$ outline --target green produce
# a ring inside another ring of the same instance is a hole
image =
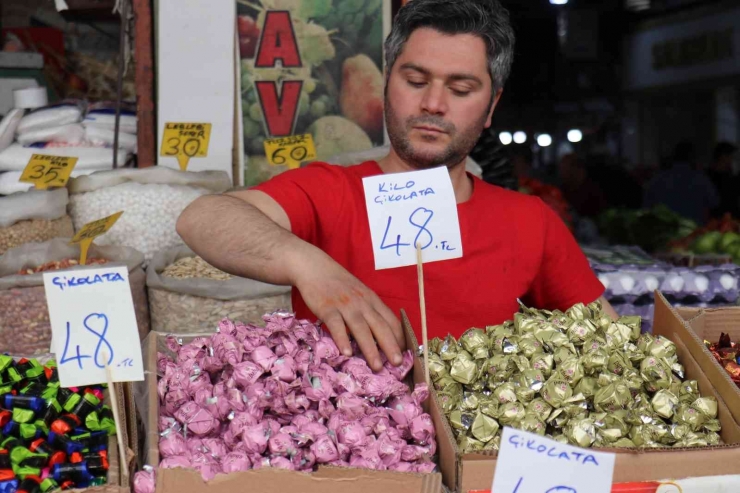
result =
[[[713,253],[717,250],[723,235],[717,231],[713,231],[700,236],[694,243],[692,247],[692,252],[699,254],[706,254]]]
[[[372,147],[372,142],[366,133],[357,125],[351,121],[345,118],[337,116],[326,116],[316,121],[309,127],[308,132],[312,134],[318,156],[327,157],[347,152],[353,152],[368,149]]]
[[[694,221],[682,217],[664,206],[660,205],[652,209],[635,210],[613,209],[608,210],[599,217],[598,224],[600,234],[612,244],[631,245],[637,245],[649,253],[666,250],[669,244],[687,236],[697,229],[697,225]]]
[[[719,249],[724,253],[731,254],[731,251],[734,251],[736,245],[740,245],[740,234],[733,232],[726,232],[722,237],[719,243]]]

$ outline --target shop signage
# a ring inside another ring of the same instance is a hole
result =
[[[37,154],[33,154],[28,164],[25,168],[19,180],[20,182],[31,183],[38,189],[46,189],[50,187],[64,187],[69,179],[72,171],[78,161],[77,157],[56,156]]]
[[[166,123],[162,141],[161,156],[166,157],[175,157],[179,164],[181,171],[186,171],[190,158],[197,157],[206,157],[208,153],[212,125],[209,123]]]
[[[655,43],[652,48],[652,65],[654,69],[659,70],[670,68],[691,66],[709,62],[713,62],[731,59],[733,55],[733,27],[721,30],[707,32],[697,35],[668,40],[663,42]]]
[[[615,459],[615,454],[583,449],[560,443],[542,436],[508,427],[504,427],[491,493],[610,493],[612,489],[612,482]]]
[[[129,281],[127,266],[92,269],[49,272],[44,274],[44,284],[52,331],[52,351],[56,354],[61,387],[73,387],[107,382],[106,367],[110,370],[112,382],[143,381],[143,364],[137,325]]]
[[[287,137],[267,139],[264,142],[265,151],[267,158],[271,165],[276,166],[286,166],[290,169],[299,168],[302,162],[315,160],[317,156],[315,147],[311,133]]]
[[[443,166],[428,170],[379,175],[363,178],[363,182],[376,270],[413,265],[417,264],[417,243],[422,247],[424,263],[463,257],[463,251],[455,195],[447,168]]]

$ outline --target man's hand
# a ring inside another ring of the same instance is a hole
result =
[[[403,361],[401,352],[405,347],[405,340],[399,320],[380,298],[360,281],[322,251],[312,262],[304,263],[299,277],[294,280],[294,284],[301,294],[308,307],[327,327],[339,349],[344,354],[350,357],[352,353],[348,333],[353,336],[372,369],[378,371],[383,368],[377,345],[381,349],[391,363],[397,365]]]

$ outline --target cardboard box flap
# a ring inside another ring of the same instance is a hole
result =
[[[459,487],[459,469],[458,452],[456,444],[452,438],[452,431],[439,403],[437,395],[433,384],[430,384],[430,396],[428,404],[428,411],[432,418],[436,431],[438,464],[444,483],[450,490],[457,491]],[[414,352],[414,365],[413,369],[415,381],[425,381],[425,371],[423,359],[419,354],[420,347],[405,311],[401,309],[401,318],[407,340],[408,348]]]
[[[670,311],[670,306],[660,292],[656,294],[656,321],[660,311],[661,318],[666,318],[670,315],[674,315],[671,327],[676,336],[682,340],[701,367],[713,386],[720,392],[736,423],[740,424],[740,388],[734,383],[729,375],[717,361],[705,345],[703,341],[717,342],[722,332],[728,333],[734,341],[740,341],[740,307],[733,307],[709,309],[701,309],[691,313],[679,310]]]

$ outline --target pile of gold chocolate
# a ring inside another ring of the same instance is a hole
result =
[[[640,333],[641,317],[622,317],[616,323],[603,313],[599,301],[588,305],[577,304],[566,312],[529,309],[523,305],[513,319],[501,325],[468,329],[457,342],[453,337],[430,340],[429,370],[441,404],[462,451],[499,450],[502,427],[508,426],[550,437],[560,442],[582,447],[639,448],[711,446],[721,443],[716,398],[699,396],[697,381],[683,381],[684,369],[678,362],[674,343],[663,337]]]

